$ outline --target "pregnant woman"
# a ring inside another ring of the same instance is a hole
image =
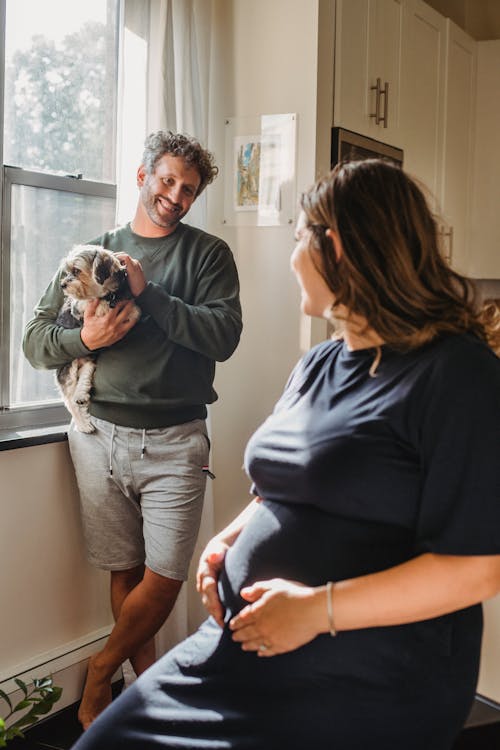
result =
[[[302,196],[292,267],[302,290],[302,312],[332,320],[336,337],[313,348],[298,364],[272,414],[249,440],[244,461],[256,497],[242,514],[208,544],[198,567],[198,589],[211,616],[196,633],[157,662],[95,721],[74,747],[80,750],[187,748],[274,750],[402,750],[449,750],[465,721],[475,693],[482,635],[481,602],[500,591],[500,362],[486,342],[493,334],[472,301],[468,282],[448,267],[439,253],[437,227],[420,189],[402,170],[386,161],[371,160],[342,164]]]

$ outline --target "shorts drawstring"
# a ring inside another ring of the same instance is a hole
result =
[[[109,476],[113,476],[112,460],[113,454],[113,449],[115,433],[116,425],[112,423],[110,440],[109,453]],[[146,429],[143,429],[142,432],[141,449],[140,458],[143,459],[146,451],[145,441],[146,439]]]
[[[110,441],[109,456],[109,475],[111,476],[113,475],[112,462],[113,446],[115,430],[115,424],[113,423],[112,425]]]

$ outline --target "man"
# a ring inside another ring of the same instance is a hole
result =
[[[180,222],[195,200],[219,172],[210,153],[191,137],[160,131],[147,137],[142,163],[137,172],[138,204],[133,221],[92,241],[117,253],[127,268],[130,289],[143,315],[138,323],[129,317],[133,301],[121,301],[102,318],[95,315],[97,301],[88,304],[81,329],[69,330],[54,324],[63,298],[57,273],[41,299],[25,331],[24,350],[33,367],[56,368],[79,356],[99,352],[90,409],[95,432],[86,435],[71,428],[68,437],[80,494],[83,524],[90,562],[111,572],[111,601],[115,625],[103,650],[91,657],[78,717],[85,729],[111,700],[111,676],[128,657],[138,675],[155,661],[153,637],[168,617],[187,574],[199,528],[206,477],[209,447],[205,426],[206,406],[218,397],[213,388],[215,362],[229,358],[237,346],[242,328],[238,277],[231,251],[222,240]]]

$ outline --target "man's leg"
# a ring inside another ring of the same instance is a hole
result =
[[[130,592],[142,581],[144,574],[145,566],[143,565],[130,570],[120,571],[111,571],[111,605],[115,623],[118,618],[123,602]],[[140,674],[153,664],[156,659],[155,642],[153,637],[148,642],[139,648],[135,654],[129,657],[136,676]]]
[[[126,659],[136,656],[138,661],[137,668],[144,671],[155,659],[148,663],[148,643],[163,624],[172,610],[182,585],[180,581],[158,575],[146,567],[143,578],[123,598],[114,627],[104,648],[89,660],[88,672],[78,716],[84,730],[111,701],[111,679],[114,673]]]
[[[187,574],[199,528],[206,480],[203,468],[208,462],[209,447],[204,422],[199,420],[176,426],[148,431],[115,426],[95,418],[96,432],[89,436],[72,431],[70,445],[80,491],[83,523],[89,558],[96,566],[111,570],[124,569],[122,576],[113,574],[112,600],[116,623],[104,649],[92,658],[78,716],[85,729],[111,701],[111,677],[122,663],[132,657],[139,672],[144,671],[155,657],[149,642],[168,617]],[[146,566],[143,578],[139,574],[145,558]],[[113,474],[109,469],[110,455],[113,462]]]

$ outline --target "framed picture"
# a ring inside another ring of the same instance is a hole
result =
[[[241,225],[273,226],[293,223],[295,212],[296,149],[296,114],[279,114],[248,118],[229,118],[225,119],[226,135],[226,154],[224,176],[225,197],[223,223]]]
[[[234,204],[234,211],[253,211],[258,210],[259,202],[259,188],[261,153],[261,138],[259,134],[252,136],[236,136],[233,141],[234,146],[233,173],[235,183],[233,188]]]

